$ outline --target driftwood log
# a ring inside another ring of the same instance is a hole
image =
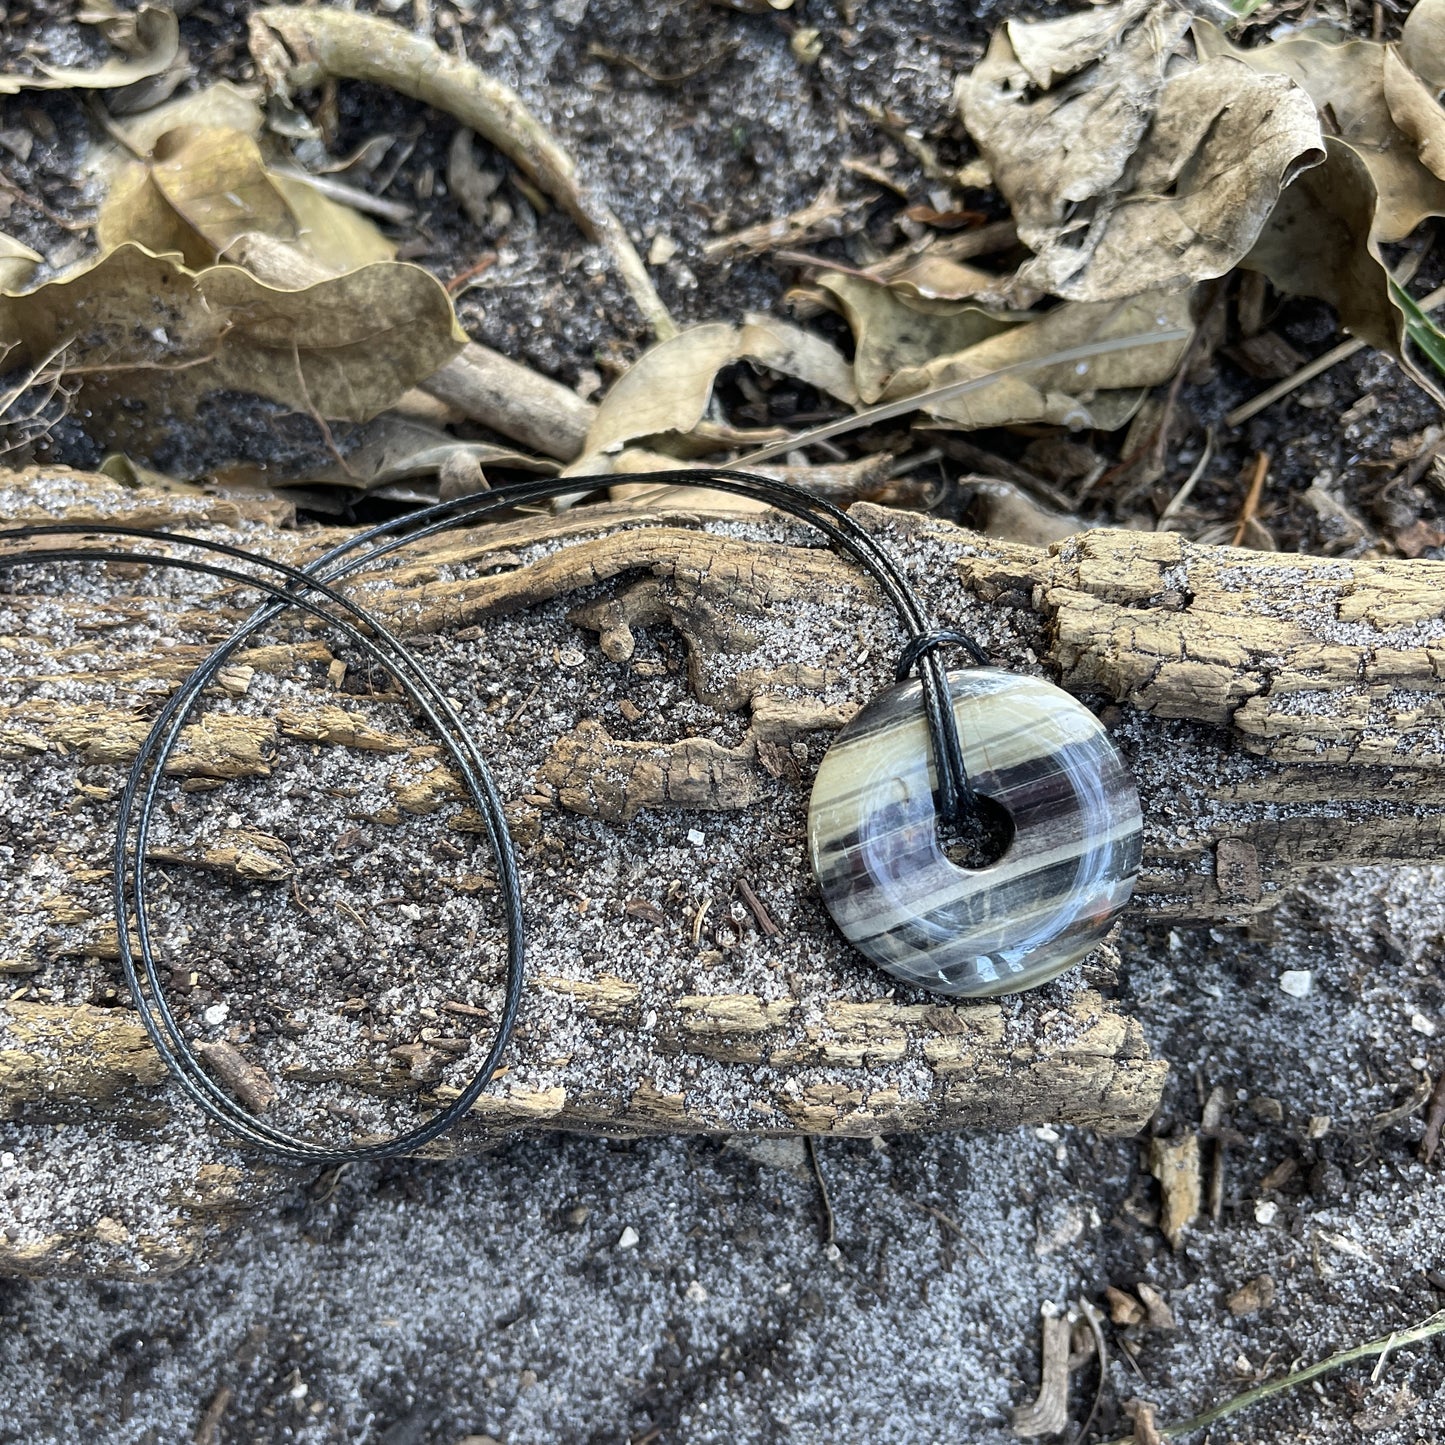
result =
[[[591,507],[497,523],[421,543],[357,585],[357,595],[411,639],[475,725],[508,802],[528,888],[531,985],[510,1063],[449,1149],[526,1125],[608,1132],[851,1133],[1053,1121],[1131,1132],[1156,1108],[1167,1064],[1150,1058],[1141,1029],[1097,991],[1110,957],[1029,997],[968,1005],[897,995],[835,936],[811,891],[802,840],[808,778],[833,730],[887,677],[900,637],[868,581],[792,523],[683,509]],[[1313,865],[1438,857],[1445,797],[1445,564],[1323,560],[1196,546],[1170,534],[1087,532],[1047,551],[992,541],[935,520],[859,505],[853,515],[890,541],[942,623],[970,629],[1004,663],[1041,669],[1097,703],[1138,773],[1147,825],[1139,917],[1243,919]],[[151,860],[175,997],[222,1084],[278,1121],[364,1136],[412,1123],[474,1068],[500,997],[486,849],[454,775],[390,684],[317,627],[281,624],[234,659],[175,755]],[[255,601],[192,577],[91,564],[0,574],[0,1101],[0,1271],[147,1271],[193,1259],[211,1231],[288,1181],[207,1131],[168,1086],[119,981],[107,859],[117,786],[158,702]],[[300,564],[338,540],[338,529],[295,528],[282,503],[130,489],[88,474],[31,470],[0,485],[6,519],[122,521],[204,531]]]

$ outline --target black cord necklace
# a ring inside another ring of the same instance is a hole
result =
[[[499,792],[469,730],[416,657],[375,615],[339,591],[338,584],[414,542],[521,505],[597,489],[596,478],[533,480],[431,507],[364,530],[300,570],[236,546],[174,532],[89,523],[32,525],[0,531],[0,547],[68,536],[165,544],[166,552],[85,545],[33,545],[0,552],[0,569],[65,562],[126,562],[195,573],[254,588],[268,599],[166,699],[131,767],[120,798],[114,853],[113,893],[122,970],[151,1040],[189,1097],[225,1129],[285,1161],[329,1165],[414,1152],[465,1117],[497,1070],[517,1015],[524,984],[525,936],[520,878]],[[162,777],[204,690],[247,639],[293,609],[341,633],[394,677],[453,759],[496,857],[507,939],[506,994],[487,1058],[458,1097],[418,1127],[380,1142],[331,1147],[288,1133],[252,1115],[210,1077],[166,998],[153,946],[144,865]],[[866,705],[831,745],[815,779],[809,818],[810,853],[824,900],[838,927],[859,950],[903,982],[955,997],[1015,992],[1052,979],[1096,944],[1128,899],[1140,861],[1140,816],[1136,791],[1114,746],[1090,711],[1050,683],[991,667],[976,641],[963,632],[932,628],[913,590],[887,549],[839,509],[789,484],[741,472],[691,470],[620,479],[718,489],[757,499],[812,525],[865,570],[897,612],[908,640],[899,657],[895,684]],[[975,833],[990,819],[1002,825],[1008,846],[988,867],[961,867],[949,858],[943,838]],[[962,650],[974,666],[950,674],[938,655],[945,646]]]

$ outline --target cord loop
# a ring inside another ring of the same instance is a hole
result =
[[[233,545],[175,532],[94,522],[33,524],[0,531],[0,573],[16,566],[116,561],[204,575],[261,593],[265,599],[163,703],[131,766],[120,800],[113,852],[113,892],[122,971],[148,1035],[184,1091],[209,1117],[240,1138],[288,1162],[327,1165],[412,1152],[462,1118],[494,1076],[518,1013],[524,975],[524,926],[519,871],[501,796],[473,737],[438,683],[380,618],[337,589],[340,583],[410,543],[515,507],[596,489],[596,479],[546,477],[439,504],[362,530],[300,570]],[[247,1111],[212,1079],[164,994],[162,973],[154,952],[146,879],[147,846],[162,780],[187,723],[220,669],[255,634],[292,610],[338,631],[394,676],[449,752],[486,829],[498,866],[502,909],[507,935],[504,1000],[484,1062],[457,1098],[426,1121],[389,1139],[334,1145],[313,1141],[267,1123]],[[890,553],[846,513],[807,492],[769,477],[735,472],[692,469],[635,477],[655,485],[701,486],[757,499],[810,524],[864,569],[894,607],[909,638],[898,663],[899,680],[917,670],[937,778],[939,810],[944,825],[964,825],[977,813],[962,756],[948,679],[936,649],[960,645],[978,665],[988,661],[977,643],[963,633],[931,628],[915,594]],[[165,544],[165,551],[97,547],[100,537]],[[176,547],[196,550],[225,562],[175,554]],[[53,539],[75,537],[77,546],[57,547]],[[48,538],[51,545],[10,548]]]
[[[902,682],[911,676],[922,660],[940,646],[952,645],[960,647],[966,651],[976,666],[988,666],[989,659],[975,639],[965,633],[951,629],[939,628],[921,634],[910,639],[901,652],[895,670],[895,681]]]

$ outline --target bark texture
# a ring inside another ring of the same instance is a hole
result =
[[[826,926],[803,870],[799,820],[825,738],[885,679],[900,638],[868,582],[798,528],[680,509],[588,508],[479,527],[414,546],[357,592],[437,666],[460,648],[454,690],[464,692],[494,663],[516,688],[479,694],[493,754],[517,754],[502,781],[537,914],[531,989],[511,1063],[449,1149],[525,1124],[629,1134],[660,1131],[885,1133],[889,1130],[1054,1121],[1128,1132],[1156,1106],[1164,1073],[1133,1022],[1078,976],[1026,998],[963,1005],[893,996]],[[1089,532],[1045,550],[999,543],[930,519],[859,505],[853,515],[893,544],[941,623],[971,629],[1001,662],[1043,670],[1096,700],[1136,769],[1148,823],[1138,909],[1156,918],[1240,919],[1310,865],[1437,857],[1442,833],[1445,564],[1327,561],[1195,546],[1171,535]],[[437,746],[420,733],[384,679],[359,683],[319,630],[296,627],[238,653],[171,763],[175,814],[210,807],[213,823],[158,838],[150,856],[183,901],[226,890],[204,937],[171,973],[218,1079],[259,1108],[292,1091],[344,1089],[363,1105],[323,1104],[355,1134],[397,1128],[459,1087],[500,996],[454,969],[413,1005],[387,1001],[386,979],[447,938],[389,932],[387,908],[484,903],[495,880],[469,857],[478,823]],[[4,788],[0,947],[0,1118],[12,1120],[12,1150],[52,1148],[55,1128],[80,1149],[172,1129],[193,1140],[166,1187],[189,1191],[181,1242],[171,1226],[117,1223],[113,1198],[52,1229],[0,1214],[0,1268],[125,1270],[194,1257],[211,1225],[286,1177],[252,1167],[238,1192],[236,1151],[194,1128],[117,985],[105,828],[119,781],[161,699],[245,613],[244,599],[114,566],[81,587],[26,570],[6,574],[0,599],[0,788]],[[40,470],[7,479],[3,500],[10,519],[124,521],[204,530],[298,564],[337,541],[338,530],[295,530],[279,504],[124,489],[102,477]],[[242,942],[279,952],[294,928],[303,954],[337,940],[337,921],[366,938],[367,967],[313,998],[308,975],[279,968],[246,994]],[[405,842],[409,830],[445,864],[426,881],[333,899],[351,837]],[[337,815],[259,808],[260,790],[330,776],[336,761],[377,770],[371,786],[321,788]],[[688,849],[707,828],[706,813],[729,813],[724,845]],[[266,913],[266,937],[249,930],[245,908]]]

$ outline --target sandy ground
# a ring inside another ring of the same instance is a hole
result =
[[[828,1247],[821,1192],[802,1145],[666,1141],[621,1144],[558,1135],[519,1140],[468,1162],[357,1168],[309,1185],[241,1234],[218,1262],[153,1285],[0,1283],[0,1439],[30,1442],[186,1440],[223,1390],[221,1441],[456,1442],[473,1433],[510,1441],[1010,1441],[1009,1412],[1034,1392],[1041,1308],[1145,1281],[1163,1293],[1178,1328],[1109,1330],[1112,1360],[1102,1422],[1127,1432],[1116,1402],[1142,1397],[1174,1421],[1289,1367],[1415,1322],[1445,1305],[1444,1178],[1414,1160],[1419,1116],[1377,1133],[1372,1121],[1412,1087],[1431,1044],[1410,1020],[1445,1026],[1435,965],[1445,904],[1445,870],[1369,870],[1321,880],[1280,907],[1263,939],[1223,930],[1130,931],[1123,994],[1175,1071],[1161,1126],[1198,1124],[1200,1088],[1226,1090],[1229,1137],[1219,1223],[1202,1222],[1173,1253],[1155,1228],[1156,1197],[1135,1144],[1066,1131],[818,1143],[836,1240]],[[1436,1442],[1445,1401],[1445,1351],[1439,1341],[1393,1354],[1376,1381],[1364,1363],[1233,1418],[1208,1437],[1217,1441]],[[1274,1280],[1274,1304],[1236,1319],[1226,1298],[1262,1273]],[[1310,995],[1296,1000],[1278,987],[1285,967],[1312,971]],[[1074,1384],[1074,1420],[1082,1419],[1096,1374],[1087,1364]]]

